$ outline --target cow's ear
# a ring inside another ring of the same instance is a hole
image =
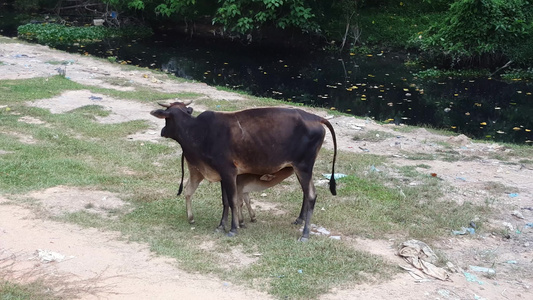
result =
[[[187,112],[188,114],[192,114],[193,112],[193,108],[191,107],[187,107]]]
[[[168,111],[159,109],[160,110],[154,110],[150,112],[150,114],[156,117],[161,119],[165,119],[170,117],[170,113]]]

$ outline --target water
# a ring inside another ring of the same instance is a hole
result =
[[[118,61],[126,61],[130,64],[157,69],[165,69],[177,76],[244,91],[255,95],[328,108],[381,121],[414,125],[427,125],[465,134],[476,138],[506,142],[533,144],[533,85],[529,82],[516,82],[510,83],[482,78],[429,80],[421,80],[412,75],[420,69],[404,65],[405,54],[373,53],[369,55],[332,54],[324,51],[314,51],[303,49],[282,49],[265,46],[247,45],[212,39],[188,39],[176,34],[168,33],[141,40],[109,40],[98,44],[79,46],[63,46],[57,48],[71,52],[84,52],[101,57],[116,56]]]
[[[422,80],[412,76],[420,69],[404,65],[405,55],[386,53],[376,53],[368,55],[345,55],[331,54],[324,51],[313,51],[298,49],[278,49],[265,46],[248,46],[208,39],[187,39],[169,34],[136,41],[112,41],[82,48],[71,47],[63,48],[68,51],[80,51],[103,57],[114,56],[131,64],[170,71],[177,76],[245,91],[257,96],[270,97],[286,101],[324,107],[381,121],[414,125],[427,125],[465,134],[471,137],[506,142],[533,144],[533,85],[528,82],[515,82],[511,83],[483,78]]]

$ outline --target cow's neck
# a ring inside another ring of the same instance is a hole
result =
[[[180,118],[180,121],[178,125],[179,130],[178,130],[176,138],[173,138],[181,145],[184,155],[187,160],[193,160],[197,153],[201,153],[201,148],[202,142],[205,136],[205,130],[203,125],[196,118],[188,114],[184,117]]]

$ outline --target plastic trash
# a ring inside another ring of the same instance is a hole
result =
[[[380,170],[373,165],[370,167],[370,171],[373,172],[380,172]]]
[[[519,194],[517,193],[511,193],[510,192],[509,197],[514,198],[519,196]]]
[[[463,274],[467,280],[467,281],[471,282],[475,282],[481,285],[485,284],[484,283],[478,279],[476,275],[467,272],[463,272]]]
[[[515,264],[519,263],[515,260],[509,260],[507,261],[506,262],[506,263],[511,264]]]
[[[525,228],[533,228],[533,223],[526,223],[525,226]]]
[[[468,233],[471,234],[475,234],[475,229],[471,227],[467,228],[466,227],[462,227],[461,230],[455,231],[457,230],[452,230],[452,234],[455,235],[464,235]]]
[[[60,262],[64,260],[66,257],[62,254],[55,252],[47,250],[38,249],[37,252],[38,257],[41,262],[46,263],[53,262],[55,261]]]
[[[518,210],[515,210],[510,214],[520,219],[525,219],[522,213]]]
[[[490,268],[482,267],[478,266],[474,266],[470,265],[469,268],[471,271],[484,273],[491,274],[491,275],[496,274],[495,270]]]
[[[98,101],[103,99],[102,97],[96,96],[91,95],[89,98],[91,100],[93,100]]]
[[[339,178],[343,178],[347,176],[348,176],[348,175],[340,173],[335,173],[334,178],[336,180],[341,179]],[[325,178],[329,179],[331,178],[331,174],[322,174]]]

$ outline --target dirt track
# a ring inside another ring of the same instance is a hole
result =
[[[435,135],[423,129],[399,135],[389,127],[348,117],[336,117],[330,120],[334,125],[338,135],[340,150],[360,152],[364,149],[370,153],[387,156],[397,166],[419,164],[405,158],[404,152],[436,153],[443,148],[438,142],[446,142],[462,155],[481,157],[473,160],[452,162],[437,160],[422,161],[431,167],[427,172],[434,172],[451,186],[448,197],[456,201],[483,201],[490,193],[486,187],[495,182],[510,187],[517,197],[512,197],[508,194],[490,195],[500,199],[495,209],[501,213],[492,221],[495,231],[505,228],[504,221],[522,229],[521,234],[513,234],[511,239],[504,239],[500,235],[450,236],[441,241],[437,247],[458,267],[484,264],[483,256],[488,253],[494,256],[492,268],[496,270],[496,276],[486,278],[477,274],[482,283],[468,281],[462,273],[453,273],[449,282],[435,280],[419,283],[406,273],[401,273],[389,282],[361,285],[349,290],[334,291],[320,298],[330,299],[533,299],[533,228],[526,228],[524,224],[533,222],[533,211],[524,208],[533,208],[533,171],[530,165],[506,164],[490,158],[488,154],[509,151],[500,145],[473,143],[464,136],[451,138]],[[146,245],[122,241],[119,233],[101,231],[40,219],[30,211],[5,198],[0,199],[0,253],[0,276],[23,279],[42,277],[57,283],[56,287],[66,295],[76,295],[85,299],[269,299],[267,294],[229,283],[216,278],[183,272],[171,259],[153,256]],[[68,68],[68,75],[72,80],[85,84],[116,88],[101,79],[114,77],[168,92],[194,91],[210,98],[238,101],[242,96],[220,91],[201,83],[163,82],[143,71],[123,71],[119,66],[84,56],[69,54],[36,45],[9,43],[0,45],[0,80],[49,76],[57,74],[56,66],[45,63],[49,61],[74,61]],[[122,100],[108,98],[105,103],[119,118],[109,117],[108,122],[126,118],[147,118],[154,126],[146,132],[140,132],[131,138],[147,140],[156,139],[161,123],[148,115],[149,108],[143,105],[121,104]],[[355,240],[354,247],[380,255],[393,262],[401,263],[392,247],[393,241]],[[352,137],[361,130],[376,130],[393,133],[394,138],[376,142],[355,142]],[[37,255],[38,249],[52,251],[66,256],[60,261],[45,263]],[[46,102],[54,104],[48,109],[69,110],[73,107],[62,107],[61,98],[73,96],[68,93]],[[82,190],[68,191],[78,199],[88,196]],[[58,194],[50,191],[48,199],[41,199],[42,204],[52,200]],[[511,214],[517,210],[525,217],[521,220]],[[47,106],[36,101],[33,105]],[[327,138],[325,148],[331,144]],[[76,98],[85,98],[77,94]]]

